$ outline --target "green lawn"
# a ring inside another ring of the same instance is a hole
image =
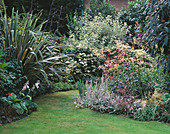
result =
[[[74,95],[78,93],[78,91],[70,91],[66,92],[59,92],[52,94],[39,97],[36,101],[38,105],[38,112],[33,112],[30,116],[23,120],[0,126],[0,134],[170,134],[170,126],[157,122],[144,122],[136,121],[128,118],[107,114],[103,114],[87,109],[77,109],[73,103]]]

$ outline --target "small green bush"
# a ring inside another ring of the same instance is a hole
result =
[[[77,88],[74,84],[63,82],[59,82],[54,84],[54,89],[52,90],[53,92],[60,91],[65,91],[72,90],[76,90]]]
[[[90,3],[90,9],[87,9],[87,14],[88,14],[94,18],[94,17],[99,15],[100,12],[101,14],[105,19],[109,14],[113,20],[114,19],[115,19],[118,14],[118,10],[112,5],[111,6],[110,2],[107,2],[104,0],[100,2],[95,1]]]
[[[134,115],[134,119],[144,121],[148,121],[153,120],[166,123],[170,123],[170,94],[166,93],[164,96],[158,103],[154,104],[147,104],[144,108],[137,111],[136,111]]]
[[[0,124],[5,123],[11,122],[22,118],[26,116],[32,112],[33,111],[37,110],[37,106],[33,101],[32,103],[32,98],[28,95],[22,94],[24,93],[20,94],[17,94],[17,95],[13,93],[8,93],[8,96],[4,97],[0,97]]]
[[[16,60],[15,59],[13,60],[8,60],[7,62],[7,58],[5,54],[2,49],[1,47],[0,52],[0,90],[1,88],[0,93],[0,97],[6,96],[7,93],[13,93],[18,94],[19,92],[22,88],[26,81],[28,80],[27,77],[22,74],[22,67],[19,65],[18,64]]]

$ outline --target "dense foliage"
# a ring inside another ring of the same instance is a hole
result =
[[[143,36],[142,39],[147,42],[149,48],[151,53],[157,56],[158,63],[158,68],[164,67],[164,71],[170,71],[170,55],[169,43],[169,24],[170,26],[169,17],[169,1],[167,0],[163,0],[159,1],[155,0],[146,0],[144,3],[145,6],[146,4],[145,11],[146,13],[147,11],[146,22],[143,29],[140,25],[139,29],[141,32],[144,28]]]
[[[74,82],[79,81],[80,79],[85,81],[86,80],[89,78],[97,76],[100,77],[102,74],[102,70],[98,69],[99,66],[101,61],[100,60],[94,53],[93,55],[93,51],[91,49],[87,48],[80,48],[78,47],[71,50],[70,48],[70,51],[67,51],[67,53],[72,53],[76,55],[70,58],[70,62],[71,64],[69,66],[70,74],[72,75]]]
[[[23,86],[27,81],[28,80],[26,76],[22,75],[22,70],[21,66],[19,66],[15,60],[11,60],[9,64],[7,65],[9,66],[5,68],[7,69],[2,70],[0,74],[0,86],[1,84],[0,96],[2,97],[8,93],[13,93],[17,94],[21,90]]]
[[[52,92],[61,91],[75,90],[77,89],[76,85],[74,84],[72,84],[68,82],[59,82],[54,84],[54,88],[53,88]]]
[[[16,1],[10,0],[5,0],[5,5],[7,6],[7,10],[8,14],[12,14],[12,12],[11,12],[13,7],[21,13],[25,10],[27,12],[29,12],[32,4],[32,9],[34,12],[34,14],[40,12],[40,10],[43,10],[43,17],[42,15],[38,23],[41,23],[49,19],[48,25],[47,29],[54,32],[58,32],[65,33],[68,31],[67,28],[66,24],[67,24],[66,14],[73,14],[76,10],[79,14],[79,15],[81,14],[83,9],[84,9],[84,4],[82,0],[48,0],[50,1],[42,0],[33,0],[33,2],[29,1],[21,0],[14,0]],[[24,8],[24,10],[22,9]]]
[[[127,24],[128,27],[126,28],[129,28],[129,31],[126,36],[125,41],[129,43],[129,45],[130,45],[136,48],[143,48],[143,43],[139,43],[141,42],[141,33],[138,32],[138,33],[135,32],[137,28],[137,25],[141,25],[139,26],[143,27],[145,23],[146,11],[144,10],[145,4],[144,6],[141,0],[135,0],[133,1],[129,1],[128,4],[128,8],[126,9],[127,8],[122,8],[120,12],[119,21],[123,24],[121,25]]]
[[[19,119],[29,114],[37,108],[37,105],[31,101],[32,99],[32,98],[28,93],[28,91],[24,92],[23,89],[24,89],[23,86],[26,81],[27,81],[27,77],[22,75],[21,66],[19,66],[15,60],[10,60],[10,62],[5,61],[5,52],[4,54],[1,48],[0,53],[0,96],[0,124],[8,122],[11,122],[17,119]]]
[[[1,53],[0,60],[0,93],[1,108],[0,113],[0,124],[13,121],[27,115],[32,111],[36,110],[36,104],[32,102],[32,97],[38,96],[42,94],[47,93],[51,89],[49,81],[48,76],[52,74],[59,77],[60,74],[63,70],[65,64],[60,62],[61,60],[67,59],[67,56],[59,52],[60,48],[65,46],[59,46],[55,37],[54,39],[52,34],[47,34],[42,31],[42,29],[44,22],[38,25],[37,22],[40,17],[40,14],[34,15],[30,13],[24,13],[20,14],[13,9],[11,17],[8,16],[6,12],[5,5],[3,10],[0,11],[0,36]]]
[[[116,8],[112,5],[111,6],[110,2],[106,2],[105,0],[100,0],[102,1],[91,1],[90,4],[90,9],[87,9],[87,13],[94,18],[94,17],[99,15],[100,12],[101,14],[105,19],[109,14],[112,18],[113,19],[115,19],[118,14],[118,12]]]
[[[6,11],[6,9],[3,14],[1,11],[1,17],[3,18],[2,23],[2,44],[3,48],[7,51],[7,57],[16,59],[19,65],[21,65],[22,69],[22,73],[27,76],[30,81],[31,79],[30,83],[33,84],[39,79],[42,81],[45,80],[48,82],[48,72],[52,72],[56,74],[56,69],[60,67],[61,68],[65,65],[58,61],[61,59],[68,57],[59,53],[59,47],[56,43],[56,39],[53,39],[52,36],[45,34],[41,31],[42,27],[45,22],[37,26],[37,22],[40,16],[39,14],[38,16],[31,14],[18,14],[18,12],[14,12],[14,9],[12,12],[11,18],[7,16]]]
[[[68,43],[74,46],[85,47],[90,47],[95,48],[93,47],[101,48],[105,46],[115,46],[115,40],[123,40],[123,38],[125,34],[128,30],[123,27],[120,26],[118,20],[113,20],[111,16],[107,16],[105,19],[99,12],[99,15],[94,17],[92,20],[92,17],[87,14],[85,14],[83,18],[81,17],[77,19],[78,18],[74,18],[73,23],[69,23],[71,24],[75,24],[75,26],[73,30],[71,28],[70,35],[68,41]]]
[[[124,115],[139,120],[155,120],[169,123],[169,95],[169,73],[160,68],[159,73],[156,67],[160,65],[155,62],[155,57],[151,57],[145,50],[156,49],[150,47],[148,40],[153,41],[151,37],[145,34],[145,28],[144,27],[149,26],[148,30],[153,31],[151,26],[145,21],[145,17],[147,17],[149,9],[147,9],[148,5],[143,5],[146,1],[135,0],[128,2],[128,8],[120,11],[119,21],[118,23],[114,17],[115,14],[109,18],[98,12],[97,7],[92,6],[97,12],[93,12],[92,17],[84,16],[79,19],[76,14],[69,22],[70,36],[67,42],[73,46],[84,48],[93,48],[93,54],[97,55],[101,62],[98,68],[103,71],[103,76],[102,80],[98,79],[94,79],[89,86],[89,78],[84,86],[84,81],[78,82],[77,86],[79,90],[79,96],[74,99],[77,107],[87,107],[98,111]],[[130,46],[120,41],[123,37]],[[103,79],[107,79],[105,83]],[[143,47],[143,50],[138,49]],[[167,43],[167,40],[163,42]],[[134,47],[137,50],[133,50]]]

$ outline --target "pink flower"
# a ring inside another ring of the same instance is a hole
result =
[[[29,88],[29,82],[26,82],[23,88],[22,87],[22,91],[24,91]]]
[[[136,62],[139,64],[142,64],[142,62],[140,61]]]
[[[110,68],[109,71],[110,72],[113,70]]]
[[[114,76],[115,75],[110,75],[110,79],[112,79]]]
[[[107,67],[111,67],[110,63],[109,65],[108,63]]]
[[[130,65],[128,63],[123,65],[126,65],[124,66]]]
[[[136,61],[138,59],[133,58],[132,61]]]
[[[129,69],[129,67],[126,67],[126,69]]]
[[[135,72],[131,72],[130,75],[131,75]]]

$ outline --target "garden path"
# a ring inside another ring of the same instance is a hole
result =
[[[75,94],[78,94],[78,91],[74,90],[74,91],[63,92],[59,92],[52,94],[47,95],[38,97],[35,101],[38,105],[38,112],[33,112],[30,116],[25,119],[15,122],[1,126],[0,127],[0,134],[114,134],[167,134],[170,132],[170,128],[168,125],[157,122],[143,122],[137,121],[124,117],[114,115],[104,114],[87,109],[77,109],[73,103]]]

